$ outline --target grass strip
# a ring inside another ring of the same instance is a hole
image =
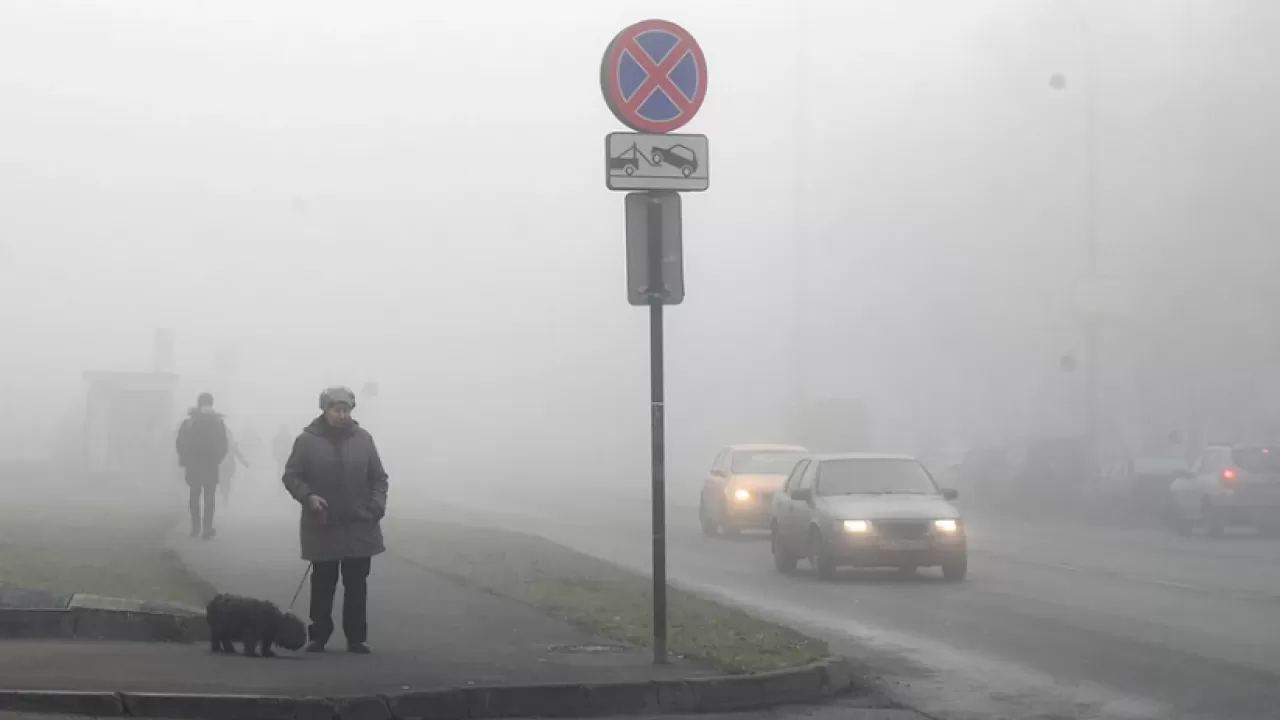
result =
[[[497,595],[538,607],[549,614],[603,637],[639,646],[652,645],[652,579],[608,562],[535,536],[496,528],[439,522],[395,521],[386,522],[390,546],[396,555],[419,566]],[[806,664],[830,655],[825,643],[785,627],[755,617],[743,611],[676,588],[668,588],[668,647],[674,654],[707,662],[731,674],[783,669]]]
[[[201,607],[215,594],[211,586],[187,570],[176,555],[164,547],[165,534],[174,526],[175,514],[153,510],[134,512],[107,511],[95,512],[83,507],[60,507],[52,505],[25,505],[0,507],[0,582],[18,587],[65,593],[86,593],[141,600],[158,601]]]

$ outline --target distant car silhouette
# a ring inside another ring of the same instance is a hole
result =
[[[684,145],[678,144],[668,148],[652,147],[651,158],[655,165],[664,163],[679,169],[684,177],[688,177],[698,170],[698,161],[695,151]]]

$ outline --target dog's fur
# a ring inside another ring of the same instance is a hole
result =
[[[262,657],[274,657],[273,644],[296,651],[306,643],[306,629],[301,619],[289,612],[282,612],[274,604],[267,601],[229,594],[219,594],[210,601],[206,609],[206,615],[209,626],[211,649],[215,652],[235,653],[233,642],[242,642],[245,657],[256,657],[260,647]]]

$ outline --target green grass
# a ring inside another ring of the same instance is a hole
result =
[[[164,536],[174,526],[175,515],[157,510],[105,510],[94,513],[80,508],[46,505],[0,506],[0,583],[64,593],[85,593],[142,600],[162,601],[202,608],[215,593],[210,586],[186,570],[174,553],[164,548]]]
[[[433,522],[388,521],[389,545],[398,557],[491,593],[535,606],[551,615],[603,637],[639,646],[652,644],[652,579],[535,536],[491,528]],[[668,588],[668,647],[674,654],[707,662],[729,673],[768,671],[806,664],[830,655],[826,643],[677,588]]]

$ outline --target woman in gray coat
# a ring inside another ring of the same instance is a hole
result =
[[[385,550],[380,524],[386,510],[388,479],[371,435],[350,417],[355,405],[354,392],[342,386],[325,390],[320,397],[321,414],[296,438],[282,478],[288,492],[303,506],[300,524],[302,559],[312,562],[309,640],[308,652],[323,651],[334,629],[332,607],[339,575],[344,586],[343,630],[351,653],[367,654],[367,581],[372,557]]]

